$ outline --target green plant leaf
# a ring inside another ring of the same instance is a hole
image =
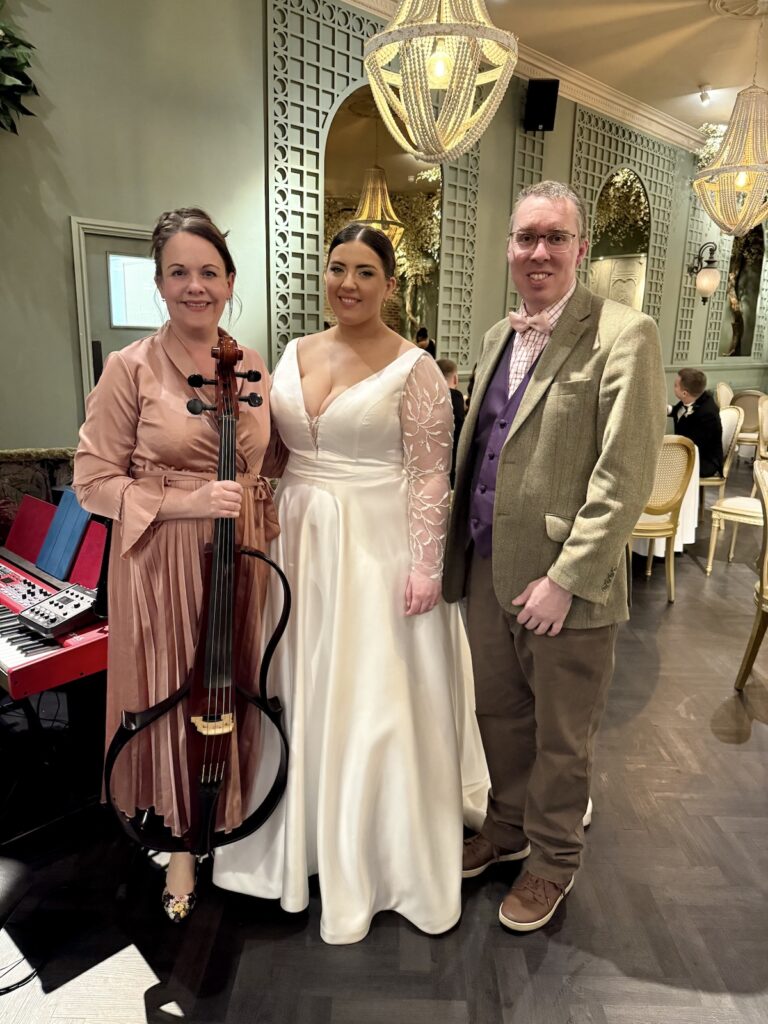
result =
[[[15,119],[21,116],[36,116],[22,103],[22,97],[39,94],[27,71],[29,67],[34,46],[22,38],[5,22],[0,22],[0,99],[0,128],[15,134],[19,134]],[[0,10],[4,5],[4,0],[0,0]]]

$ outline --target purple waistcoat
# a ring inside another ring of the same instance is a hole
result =
[[[489,386],[484,395],[478,416],[473,443],[474,468],[469,513],[469,532],[476,554],[486,558],[492,555],[492,530],[498,460],[499,456],[534,370],[538,356],[511,397],[508,394],[509,370],[514,340],[517,335],[512,332]]]

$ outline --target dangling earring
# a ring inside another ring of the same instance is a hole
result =
[[[227,302],[228,308],[228,326],[232,325],[231,324],[233,313],[233,298],[234,297],[230,296]]]

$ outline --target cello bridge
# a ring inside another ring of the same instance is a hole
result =
[[[192,716],[191,721],[194,726],[201,735],[206,736],[215,736],[224,735],[232,732],[234,728],[234,715],[231,711],[217,716]]]

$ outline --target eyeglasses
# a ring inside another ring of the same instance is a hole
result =
[[[572,240],[576,238],[576,234],[564,231],[553,231],[543,234],[520,230],[511,233],[510,238],[518,249],[522,251],[534,250],[537,246],[540,239],[544,240],[547,249],[551,252],[564,252],[570,248]]]

